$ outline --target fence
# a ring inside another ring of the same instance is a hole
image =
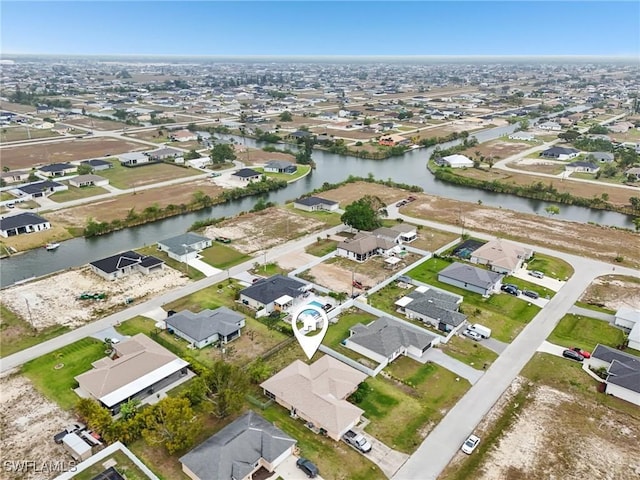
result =
[[[341,354],[330,348],[326,346],[321,344],[319,350],[326,354],[327,354],[360,371],[368,375],[369,376],[374,377],[383,369],[385,365],[381,364],[375,369],[371,369],[360,363],[346,356]]]

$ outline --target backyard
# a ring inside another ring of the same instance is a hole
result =
[[[572,347],[577,346],[588,351],[592,351],[598,343],[609,346],[614,348],[623,343],[625,336],[624,332],[604,321],[573,314],[567,314],[560,321],[548,338],[550,342],[568,347]],[[629,348],[627,352],[633,352]]]
[[[476,369],[483,370],[487,368],[498,358],[498,354],[493,351],[470,339],[465,338],[455,335],[445,344],[441,344],[440,349],[448,355]]]
[[[128,189],[145,185],[149,185],[169,180],[197,175],[203,175],[202,171],[192,168],[187,168],[167,163],[159,163],[143,165],[135,168],[122,166],[118,161],[112,161],[113,168],[100,171],[99,175],[110,180],[111,186],[121,189]]]

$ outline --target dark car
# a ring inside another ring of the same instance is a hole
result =
[[[523,293],[522,294],[526,296],[534,299],[538,299],[539,298],[539,294],[537,292],[530,290],[525,290],[521,292]]]
[[[309,478],[313,478],[317,476],[319,472],[317,467],[309,460],[305,458],[299,458],[296,463],[297,467],[303,471]]]
[[[571,359],[580,362],[584,361],[584,357],[578,353],[572,350],[568,349],[567,349],[562,352],[563,357]]]
[[[518,288],[512,285],[503,285],[501,288],[503,291],[509,294],[516,296],[518,296]]]

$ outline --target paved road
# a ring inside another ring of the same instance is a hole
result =
[[[589,309],[576,306],[574,306],[568,311],[571,313],[608,322],[613,324],[615,320],[615,315],[610,314]]]

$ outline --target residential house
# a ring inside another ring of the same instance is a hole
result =
[[[14,171],[0,172],[0,178],[7,183],[14,183],[18,182],[27,181],[29,177],[31,171],[23,170],[12,170]]]
[[[270,173],[279,173],[292,174],[296,173],[297,169],[296,165],[290,162],[277,160],[272,160],[267,163],[264,167],[264,171]]]
[[[292,416],[301,418],[338,442],[345,433],[359,423],[364,411],[346,400],[368,376],[326,354],[312,364],[308,365],[300,360],[295,361],[260,385],[266,395],[288,410]]]
[[[121,163],[121,165],[128,167],[134,167],[143,165],[147,165],[156,162],[144,153],[140,152],[130,152],[128,153],[123,153],[118,155],[118,159]]]
[[[411,145],[411,140],[406,138],[399,134],[390,134],[381,137],[379,141],[379,145],[386,146],[390,146],[390,147],[402,145]]]
[[[113,168],[113,164],[109,161],[98,159],[92,159],[88,160],[81,161],[81,165],[87,165],[91,167],[94,172],[97,171],[105,170]]]
[[[615,316],[614,324],[628,331],[628,347],[640,351],[640,310],[637,310],[626,307],[620,307],[616,313]]]
[[[593,160],[602,163],[610,163],[614,162],[614,154],[609,152],[592,152],[587,155],[587,160]]]
[[[518,131],[520,132],[515,132],[509,135],[508,138],[512,140],[515,140],[531,142],[537,141],[537,140],[534,134],[526,132]]]
[[[46,181],[37,182],[21,186],[9,192],[19,197],[23,200],[48,196],[55,192],[68,190],[68,186],[58,182],[46,180]]]
[[[537,129],[538,128],[543,130],[558,131],[562,130],[562,126],[558,123],[553,121],[548,121],[537,125]]]
[[[389,240],[397,244],[408,243],[414,241],[417,237],[417,228],[412,225],[401,223],[403,224],[397,224],[391,227],[381,227],[371,232],[372,235]]]
[[[107,280],[115,280],[118,278],[126,276],[134,272],[139,272],[146,275],[154,271],[164,269],[164,262],[158,258],[148,255],[142,255],[132,251],[127,251],[89,263],[90,267],[94,272]]]
[[[441,162],[446,165],[452,168],[469,168],[473,167],[474,163],[472,160],[465,156],[460,154],[454,154],[448,156],[442,157]]]
[[[606,368],[607,372],[605,391],[606,393],[622,399],[640,406],[640,358],[613,348],[598,344],[587,361],[588,366],[593,369]]]
[[[313,136],[310,132],[303,130],[298,130],[288,135],[287,136],[286,138],[290,140],[300,141],[306,138],[309,138]]]
[[[634,126],[631,122],[625,121],[621,121],[623,122],[618,122],[612,125],[608,126],[608,128],[611,132],[616,133],[625,133],[630,129],[634,128]]]
[[[530,259],[533,254],[532,250],[521,246],[517,244],[500,239],[493,239],[472,252],[470,259],[471,263],[488,266],[492,271],[508,275],[513,275],[522,265],[524,261]]]
[[[419,359],[433,344],[437,337],[420,328],[409,324],[405,324],[388,317],[380,317],[367,325],[358,323],[349,329],[350,336],[343,342],[344,346],[375,361],[384,367],[401,355],[407,356]]]
[[[369,232],[359,232],[352,238],[339,243],[337,246],[337,255],[359,262],[363,262],[374,256],[378,255],[389,256],[394,254],[396,250],[396,243],[388,239],[376,236]]]
[[[329,200],[319,197],[312,196],[308,197],[300,198],[294,201],[294,208],[306,211],[318,211],[322,210],[327,211],[336,211],[339,207],[339,203],[334,201]]]
[[[185,129],[186,130],[181,130],[173,132],[170,135],[171,140],[178,142],[197,141],[198,137],[196,133]]]
[[[499,291],[501,282],[503,275],[495,272],[493,272],[457,262],[456,261],[438,273],[438,280],[444,283],[487,296],[495,291]]]
[[[565,166],[565,170],[569,173],[596,173],[601,169],[596,163],[589,161],[575,161],[571,163],[566,165]]]
[[[183,155],[182,151],[174,148],[166,147],[145,153],[152,161],[163,161],[169,159],[175,158]]]
[[[112,344],[113,354],[92,363],[93,369],[75,377],[79,385],[79,396],[93,398],[114,414],[119,413],[122,404],[134,399],[143,400],[161,389],[169,387],[187,375],[189,363],[175,355],[146,336],[140,333],[127,340],[116,344]]]
[[[270,473],[292,454],[296,443],[294,439],[253,411],[250,410],[180,458],[183,471],[191,480],[251,480],[257,471],[263,468]]]
[[[85,175],[79,175],[70,179],[68,183],[72,186],[82,188],[80,187],[94,186],[101,187],[109,184],[109,179],[97,175],[91,174],[87,174]]]
[[[458,311],[463,297],[451,294],[425,286],[419,286],[412,292],[396,301],[395,304],[400,312],[405,314],[408,319],[417,319],[429,324],[438,329],[445,332],[451,331],[459,327],[468,318]]]
[[[242,168],[231,175],[242,182],[246,182],[249,183],[253,181],[259,181],[263,175],[261,173],[254,170],[250,168]]]
[[[579,151],[573,148],[559,147],[555,146],[543,151],[540,156],[544,158],[551,158],[559,160],[567,160],[571,159],[575,157],[579,154]]]
[[[38,172],[43,175],[49,177],[61,177],[75,173],[77,170],[77,166],[67,163],[55,163],[53,164],[46,165],[38,168]]]
[[[39,232],[50,229],[51,225],[49,221],[40,216],[30,212],[24,212],[16,215],[0,218],[0,236],[5,237],[5,238],[27,233]]]
[[[305,295],[309,287],[309,285],[292,278],[278,274],[271,277],[259,280],[250,286],[240,291],[240,302],[256,310],[263,310],[268,314],[274,311],[283,311],[291,307],[296,300]]]
[[[625,175],[628,177],[635,177],[636,181],[640,179],[640,167],[631,167],[625,171]]]
[[[172,330],[174,334],[186,340],[195,348],[202,348],[208,345],[219,343],[225,344],[239,337],[241,333],[241,328],[245,326],[245,321],[244,316],[237,313],[226,307],[220,307],[214,310],[206,309],[196,314],[188,310],[182,311],[167,318],[166,321],[167,328]]]
[[[198,258],[198,253],[205,249],[212,246],[212,239],[188,231],[187,233],[166,239],[158,242],[158,249],[167,253],[170,258],[185,263],[193,259]]]

